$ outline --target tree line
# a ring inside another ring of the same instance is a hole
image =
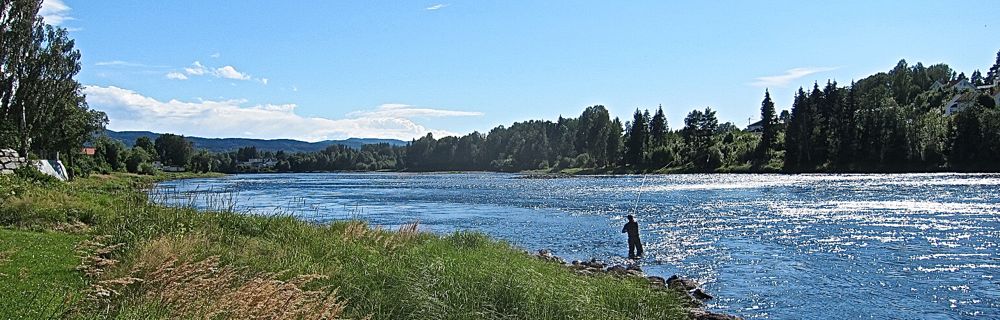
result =
[[[662,105],[651,111],[637,108],[627,122],[611,116],[605,106],[589,106],[576,118],[559,117],[556,121],[532,120],[494,128],[488,132],[437,138],[430,133],[401,147],[379,144],[355,149],[337,145],[318,152],[261,152],[252,147],[221,153],[198,151],[180,136],[162,135],[169,143],[136,141],[136,147],[147,151],[129,153],[118,167],[133,171],[129,163],[158,160],[200,171],[251,172],[377,171],[449,171],[453,170],[607,172],[859,172],[969,170],[997,171],[1000,167],[1000,114],[993,95],[1000,93],[999,87],[962,90],[952,85],[962,80],[987,86],[997,82],[1000,59],[998,51],[997,62],[983,78],[976,70],[976,81],[942,63],[926,67],[919,63],[911,66],[903,59],[892,69],[841,86],[831,79],[821,86],[816,82],[809,91],[801,87],[795,94],[790,110],[778,111],[767,89],[760,105],[761,120],[755,130],[742,130],[731,123],[720,123],[711,107],[689,111],[680,130],[671,130]],[[251,158],[270,162],[265,166],[253,165]]]

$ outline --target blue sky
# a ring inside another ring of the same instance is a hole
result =
[[[927,65],[942,62],[967,73],[991,66],[1000,47],[1000,1],[973,1],[956,4],[945,1],[687,1],[576,1],[205,1],[45,0],[46,20],[70,29],[83,55],[83,69],[78,78],[86,87],[90,107],[108,112],[113,130],[146,130],[212,137],[290,138],[312,140],[370,137],[409,138],[426,134],[463,134],[517,121],[578,115],[587,105],[602,104],[625,121],[635,108],[654,108],[662,103],[672,127],[678,129],[686,112],[711,105],[721,119],[745,127],[748,118],[756,118],[765,87],[770,89],[780,109],[788,108],[795,88],[832,78],[843,84],[892,67],[902,58]]]

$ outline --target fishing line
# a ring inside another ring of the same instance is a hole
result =
[[[638,211],[638,207],[644,185],[648,176],[649,175],[644,175],[639,188],[637,191],[637,195],[632,212],[637,215]]]

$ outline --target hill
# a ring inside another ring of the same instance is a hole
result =
[[[332,145],[344,145],[354,149],[360,149],[363,145],[385,143],[396,146],[405,146],[407,142],[394,139],[360,138],[351,138],[343,140],[327,140],[315,142],[310,142],[288,139],[276,139],[272,140],[240,138],[217,138],[185,137],[199,149],[206,149],[213,152],[221,152],[234,151],[242,147],[255,147],[261,151],[309,152],[320,151]],[[129,147],[133,145],[137,138],[144,136],[154,140],[161,134],[147,131],[116,131],[106,130],[105,132],[109,137],[121,141]]]

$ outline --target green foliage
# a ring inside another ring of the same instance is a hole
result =
[[[128,157],[125,145],[119,141],[110,138],[104,135],[98,137],[95,143],[95,158],[98,168],[105,173],[113,171],[119,171],[125,167],[125,163]]]
[[[88,109],[82,93],[82,85],[74,79],[80,68],[80,53],[65,29],[48,25],[37,15],[41,0],[1,0],[0,8],[0,85],[0,145],[17,146],[21,154],[33,153],[47,159],[56,153],[69,154],[80,148],[93,133],[102,130],[107,121],[105,113]]]
[[[76,178],[82,178],[88,176],[98,168],[98,165],[94,157],[79,153],[72,156],[68,169],[71,177]]]
[[[154,141],[154,147],[159,158],[165,165],[185,167],[189,164],[194,153],[194,149],[192,143],[180,135],[168,134],[162,134]]]
[[[145,136],[140,137],[136,138],[132,148],[140,148],[144,150],[148,155],[155,157],[157,154],[153,140]],[[152,160],[157,160],[155,159],[149,159]]]
[[[770,151],[775,147],[778,130],[778,120],[774,104],[770,96],[769,91],[765,90],[765,97],[761,104],[761,121],[762,131],[760,141],[757,147],[756,153],[757,151],[756,159],[760,162],[765,162],[769,161]]]
[[[642,167],[645,163],[645,154],[648,147],[649,135],[648,110],[645,114],[637,108],[634,113],[632,122],[626,124],[627,128],[625,139],[625,154],[623,159],[625,166]]]
[[[138,169],[138,173],[146,175],[154,175],[158,172],[157,171],[153,165],[149,163],[141,163]]]
[[[887,73],[879,73],[860,80],[847,87],[838,87],[831,81],[821,90],[817,83],[809,93],[801,89],[796,94],[785,134],[785,161],[783,167],[787,171],[898,171],[955,169],[960,170],[998,170],[1000,165],[991,150],[993,127],[987,124],[992,118],[996,102],[987,92],[961,92],[945,85],[951,80],[963,79],[964,73],[953,79],[954,72],[945,64],[937,64],[925,69],[921,63],[910,66],[903,60]],[[944,114],[950,100],[962,105],[950,117]],[[975,71],[972,79],[978,82],[981,75]]]
[[[27,181],[31,182],[45,185],[52,184],[58,184],[63,182],[57,178],[41,172],[33,166],[27,165],[18,168],[14,170],[14,174],[19,177]]]
[[[136,173],[140,172],[140,166],[150,162],[152,157],[150,156],[144,148],[138,147],[134,147],[128,152],[128,156],[126,160],[126,170],[131,173]]]

